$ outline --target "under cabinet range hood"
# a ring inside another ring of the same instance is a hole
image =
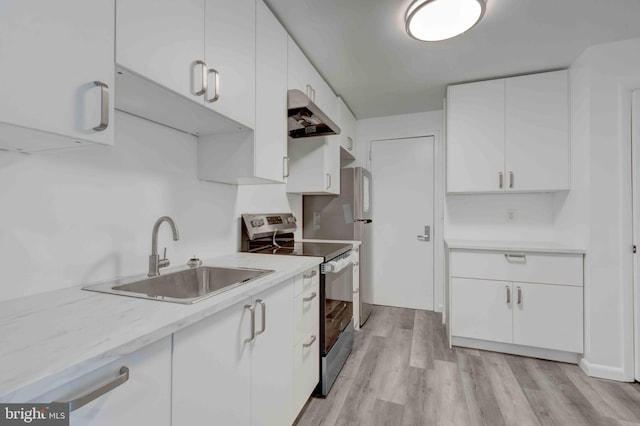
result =
[[[296,89],[288,90],[288,132],[290,137],[297,138],[335,135],[340,134],[341,130],[308,96],[301,91]]]

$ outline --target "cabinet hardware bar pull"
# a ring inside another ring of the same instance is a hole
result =
[[[108,85],[102,82],[98,81],[94,81],[94,86],[100,87],[101,93],[101,99],[100,103],[101,107],[100,121],[99,125],[92,129],[96,131],[101,131],[105,130],[108,126],[109,122],[109,89]]]
[[[498,172],[499,178],[499,189],[503,189],[504,180],[503,177],[503,172]]]
[[[351,151],[353,150],[353,139],[351,137],[347,137],[348,145],[348,150]]]
[[[326,189],[329,189],[331,186],[331,174],[329,173],[326,174],[327,180],[327,185]]]
[[[204,95],[207,91],[208,87],[207,74],[207,68],[206,63],[200,60],[196,60],[193,64],[194,66],[199,65],[201,66],[201,90],[197,91],[194,91],[194,95],[199,96]]]
[[[312,292],[312,293],[310,297],[303,298],[304,303],[305,302],[308,302],[314,299],[317,295],[317,293],[316,292]]]
[[[519,259],[526,260],[526,254],[522,253],[505,253],[504,255],[507,260],[514,259]]]
[[[511,170],[509,173],[510,184],[509,182],[509,188],[512,189],[514,188],[514,174]]]
[[[313,270],[308,273],[309,274],[305,274],[304,273],[303,278],[308,279],[313,277],[317,275],[317,271],[315,270]]]
[[[506,303],[509,304],[511,303],[511,286],[507,285],[505,286],[506,290]]]
[[[248,305],[244,305],[244,308],[249,310],[251,315],[251,330],[250,337],[244,340],[245,343],[249,343],[254,340],[256,335],[255,326],[255,310],[253,306],[246,304]]]
[[[119,375],[115,378],[104,382],[94,389],[78,397],[68,401],[55,401],[55,403],[65,404],[68,408],[69,412],[72,412],[100,397],[126,382],[129,378],[129,370],[127,366],[122,366],[119,371]]]
[[[265,302],[261,299],[257,299],[255,304],[260,304],[261,306],[261,318],[262,326],[261,330],[256,332],[256,336],[261,334],[265,332],[266,328],[266,306]]]
[[[288,178],[290,173],[289,170],[289,157],[285,156],[284,158],[283,156],[283,176],[284,178]]]
[[[313,345],[313,344],[316,340],[316,335],[312,335],[312,336],[309,342],[303,344],[303,347],[309,347]]]
[[[521,305],[522,303],[522,291],[521,287],[517,287],[517,304]]]
[[[214,74],[214,95],[213,97],[208,99],[209,104],[210,103],[214,103],[219,99],[220,89],[220,81],[219,72],[213,68],[208,70],[208,74]]]

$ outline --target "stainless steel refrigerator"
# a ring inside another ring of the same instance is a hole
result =
[[[357,240],[362,242],[360,249],[360,281],[359,285],[360,305],[360,325],[364,324],[370,315],[372,306],[371,259],[371,226],[372,221],[371,196],[371,173],[362,167],[341,168],[341,186],[340,195],[336,196],[328,195],[303,195],[303,238],[308,239]]]

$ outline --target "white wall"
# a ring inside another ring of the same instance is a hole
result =
[[[181,265],[194,253],[203,258],[236,251],[238,245],[239,213],[249,210],[256,211],[289,209],[284,185],[264,185],[238,190],[236,186],[199,181],[196,176],[196,139],[189,135],[118,112],[115,118],[116,142],[114,147],[95,147],[27,155],[0,151],[0,201],[0,264],[3,270],[0,285],[0,301],[40,292],[147,271],[153,223],[161,216],[169,215],[177,222],[181,239],[173,243],[167,224],[162,225],[159,236],[159,248],[167,247],[173,265]]]
[[[572,190],[568,197],[555,199],[557,238],[563,242],[578,242],[587,244],[585,277],[585,355],[581,365],[590,375],[630,381],[633,377],[633,275],[631,201],[631,135],[631,91],[640,87],[640,38],[590,47],[571,67],[573,117]]]

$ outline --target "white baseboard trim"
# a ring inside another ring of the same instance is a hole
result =
[[[578,364],[578,354],[574,353],[547,349],[524,346],[506,343],[495,342],[459,337],[452,336],[451,341],[452,345],[457,346],[504,353],[563,362],[568,363]]]
[[[624,369],[620,367],[613,367],[605,365],[594,364],[590,362],[583,357],[579,362],[579,366],[588,376],[593,377],[606,379],[627,382],[633,382],[634,378],[630,378],[624,373]]]

